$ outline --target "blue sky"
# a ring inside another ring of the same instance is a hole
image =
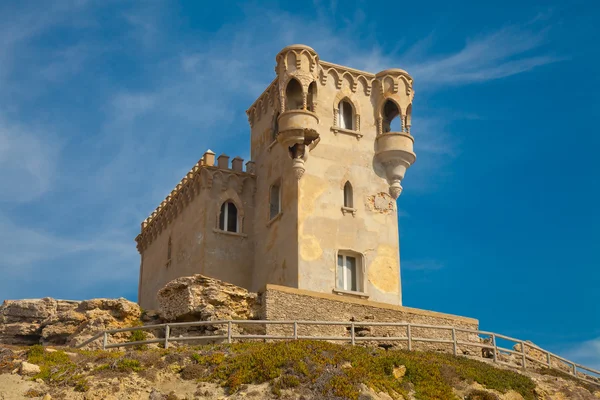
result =
[[[373,72],[392,67],[406,68],[416,81],[412,131],[416,141],[417,163],[408,171],[399,203],[402,275],[405,305],[479,318],[482,328],[523,338],[594,367],[600,368],[600,211],[598,111],[600,106],[599,33],[600,4],[594,1],[410,2],[233,2],[117,1],[68,0],[51,2],[0,2],[0,299],[50,296],[58,298],[123,297],[136,300],[139,259],[133,240],[143,220],[208,148],[248,159],[249,129],[244,111],[274,77],[275,54],[286,45],[299,42],[312,46],[324,60]]]

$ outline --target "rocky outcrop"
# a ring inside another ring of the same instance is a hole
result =
[[[192,276],[179,278],[170,282],[158,292],[159,316],[165,322],[233,320],[246,320],[259,319],[261,305],[260,296],[237,286],[222,281],[197,274]],[[171,328],[171,337],[202,336],[227,336],[227,326],[220,324],[218,325],[206,325],[181,328]],[[265,325],[255,324],[253,325],[232,325],[232,334],[265,334]],[[223,339],[190,342],[186,343],[195,344],[221,343]]]
[[[170,282],[158,292],[159,315],[166,321],[205,321],[235,319],[256,319],[259,313],[260,303],[258,295],[239,287],[222,281],[197,274],[192,276],[179,278]]]
[[[82,301],[57,300],[50,298],[41,299],[13,300],[5,300],[0,307],[0,343],[22,345],[40,344],[69,345],[77,345],[102,330],[128,327],[139,323],[141,311],[138,305],[125,299],[97,299]]]

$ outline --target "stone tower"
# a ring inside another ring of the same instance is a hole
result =
[[[229,156],[219,156],[216,166],[214,153],[208,151],[171,194],[142,225],[142,232],[136,239],[142,257],[139,303],[146,308],[154,308],[156,291],[171,279],[199,272],[252,290],[261,291],[268,283],[325,293],[356,297],[397,305],[402,303],[400,275],[398,227],[396,201],[402,190],[401,183],[407,168],[414,163],[413,138],[410,133],[413,92],[411,76],[401,69],[390,69],[374,74],[322,61],[311,47],[294,44],[283,49],[276,57],[276,77],[247,111],[251,132],[251,160],[243,172],[241,158],[235,158],[229,168]]]

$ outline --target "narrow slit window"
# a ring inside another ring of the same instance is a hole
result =
[[[233,202],[227,201],[222,204],[219,219],[219,229],[225,231],[234,232],[238,232],[238,212],[237,208]]]
[[[344,207],[351,208],[353,208],[353,191],[352,186],[349,181],[347,181],[344,186],[343,194],[344,196]]]
[[[169,261],[171,260],[172,250],[172,240],[170,236],[168,240],[167,255],[167,261]]]
[[[353,130],[353,109],[351,104],[348,101],[344,100],[339,103],[338,117],[339,119],[339,127],[343,129]]]
[[[272,219],[278,215],[281,211],[281,188],[279,182],[271,186],[270,195],[270,219]]]

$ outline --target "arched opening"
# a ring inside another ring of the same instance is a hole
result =
[[[383,107],[383,133],[392,132],[402,132],[402,123],[399,109],[395,102],[387,100]]]
[[[308,89],[307,100],[307,104],[308,110],[312,112],[316,112],[316,91],[317,89],[316,82],[313,81],[309,86]]]
[[[219,229],[225,231],[234,232],[238,232],[238,212],[237,208],[234,203],[230,201],[227,201],[222,204],[219,217]]]
[[[278,132],[278,120],[280,113],[278,112],[276,112],[273,119],[271,129],[272,130],[271,135],[272,136],[271,139],[274,140],[276,139]]]
[[[343,195],[344,193],[344,207],[351,208],[353,208],[353,191],[352,186],[349,181],[347,181],[344,186]]]
[[[353,124],[353,119],[354,113],[352,104],[347,100],[343,100],[339,102],[338,115],[338,124],[340,128],[345,129],[352,130],[354,129]]]
[[[286,111],[293,110],[299,110],[303,109],[303,90],[301,85],[296,79],[292,78],[287,84],[286,93]]]

